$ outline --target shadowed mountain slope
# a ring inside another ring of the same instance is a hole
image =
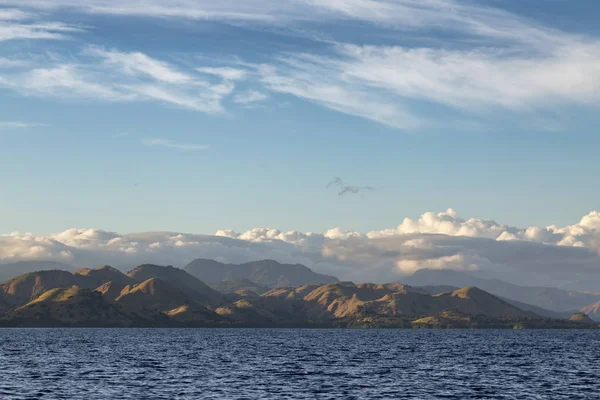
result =
[[[270,288],[279,287],[293,287],[316,283],[325,284],[339,281],[335,277],[316,273],[307,267],[300,264],[281,264],[273,260],[268,260],[256,261],[238,265],[234,264],[224,264],[213,260],[197,259],[188,264],[185,268],[186,271],[201,280],[210,284],[220,283],[218,282],[246,279],[256,284]]]
[[[258,294],[262,294],[269,291],[269,287],[257,284],[248,279],[239,279],[235,280],[229,280],[211,284],[210,286],[221,293],[233,293],[237,292],[241,290],[246,290],[251,291]]]

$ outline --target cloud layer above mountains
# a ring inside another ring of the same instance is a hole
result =
[[[20,260],[58,260],[78,266],[109,264],[125,269],[147,262],[183,267],[188,262],[196,258],[208,258],[235,263],[268,258],[288,263],[303,263],[318,272],[333,274],[343,280],[384,282],[401,280],[420,269],[447,269],[467,271],[483,276],[498,278],[520,284],[556,286],[566,288],[597,291],[600,284],[600,212],[594,211],[583,217],[579,223],[567,227],[549,226],[545,228],[529,227],[523,229],[500,224],[491,220],[461,219],[453,209],[438,213],[426,212],[417,220],[407,218],[395,228],[364,233],[332,229],[323,234],[260,228],[241,233],[230,230],[220,230],[214,235],[204,235],[167,232],[154,232],[124,235],[95,229],[72,229],[49,236],[16,233],[0,236],[0,260],[5,263]]]

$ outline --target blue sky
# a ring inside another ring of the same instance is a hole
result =
[[[93,227],[125,233],[161,230],[212,233],[219,229],[245,230],[267,226],[284,230],[323,232],[332,227],[361,231],[389,228],[425,212],[454,208],[467,217],[491,218],[515,226],[568,225],[600,206],[598,108],[600,101],[600,53],[599,2],[586,0],[476,1],[429,0],[231,1],[180,0],[166,7],[162,1],[148,0],[143,10],[135,1],[89,0],[83,6],[73,0],[0,0],[0,169],[0,232],[22,231],[46,234],[74,227]],[[326,184],[336,177],[353,186],[374,188],[342,196]]]

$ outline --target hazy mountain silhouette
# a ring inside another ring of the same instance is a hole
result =
[[[0,282],[8,280],[19,275],[31,272],[50,270],[61,270],[71,272],[75,271],[77,269],[70,265],[64,263],[53,261],[19,261],[19,262],[0,264]]]
[[[475,286],[487,291],[497,296],[556,312],[573,312],[600,300],[600,295],[545,287],[529,287],[516,285],[495,279],[482,279],[463,272],[448,270],[432,270],[424,269],[416,272],[410,277],[403,280],[407,284],[417,286],[449,285],[458,287]]]
[[[300,264],[282,264],[273,260],[266,260],[256,261],[238,265],[234,264],[225,264],[213,260],[201,259],[197,259],[188,264],[184,269],[192,275],[209,284],[215,284],[224,281],[228,281],[246,279],[256,284],[270,288],[279,287],[300,286],[308,284],[318,283],[325,284],[339,281],[336,277],[316,273],[307,267]]]
[[[568,319],[573,313],[569,311],[562,312],[549,310],[536,306],[514,300],[499,296],[497,296],[501,299],[524,311],[530,311],[542,317],[562,319]],[[427,292],[433,295],[449,291],[454,291],[460,289],[459,287],[444,285],[437,286],[417,286],[416,288]]]

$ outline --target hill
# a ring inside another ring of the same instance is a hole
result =
[[[123,284],[135,282],[133,280],[114,268],[103,266],[95,269],[84,269],[78,270],[72,273],[67,271],[55,270],[41,271],[33,272],[17,276],[0,284],[0,307],[0,311],[14,308],[22,305],[36,298],[46,291],[57,288],[68,288],[74,286],[86,289],[94,289],[109,281],[119,282]]]
[[[0,284],[0,298],[5,307],[12,308],[23,305],[34,299],[50,289],[61,288],[67,288],[77,284],[78,279],[71,272],[54,270],[56,271],[41,271],[24,274],[11,279]]]
[[[282,264],[272,260],[268,260],[256,261],[243,264],[225,264],[213,260],[201,259],[197,259],[188,264],[184,269],[192,275],[209,284],[216,284],[223,281],[249,280],[255,284],[269,288],[282,287],[296,287],[316,283],[325,284],[339,281],[335,277],[316,273],[307,267],[300,264]]]
[[[107,282],[111,282],[123,285],[127,285],[135,283],[134,279],[124,274],[121,271],[106,265],[94,269],[86,268],[80,269],[72,273],[79,278],[79,281],[90,287],[96,287]]]
[[[32,301],[14,310],[3,317],[0,324],[12,326],[44,326],[48,327],[57,326],[80,326],[84,327],[115,326],[129,326],[133,324],[130,318],[113,305],[105,302],[101,294],[94,291],[73,286],[68,288],[51,289]]]
[[[60,270],[71,272],[75,271],[77,269],[70,265],[61,262],[51,261],[19,261],[19,262],[0,264],[0,282],[3,282],[19,275],[37,271]]]
[[[216,291],[200,280],[181,269],[175,268],[171,266],[167,267],[149,264],[144,264],[129,272],[128,276],[138,282],[142,282],[152,278],[157,278],[172,285],[182,291],[193,300],[206,304],[220,304],[223,300],[222,294]]]
[[[582,312],[578,312],[580,313],[575,313],[570,319],[569,317],[569,321],[586,324],[595,324],[595,321],[590,318],[589,316]]]
[[[474,287],[465,288],[450,292],[432,295],[420,290],[404,285],[396,283],[379,285],[374,284],[346,285],[337,283],[322,286],[307,294],[304,299],[307,303],[307,311],[314,315],[328,315],[339,318],[375,316],[398,317],[433,315],[446,310],[454,310],[467,315],[485,315],[495,318],[526,318],[537,317],[532,313],[523,311],[484,291]]]
[[[472,276],[463,272],[448,270],[432,270],[424,269],[416,272],[411,277],[404,279],[404,283],[415,286],[425,286],[448,285],[458,287],[475,286],[497,296],[527,304],[551,311],[560,312],[572,312],[600,300],[600,295],[545,287],[532,287],[520,286],[494,279],[484,279]]]
[[[153,320],[160,324],[161,322],[167,324],[171,321],[184,322],[188,323],[197,322],[210,322],[218,321],[220,318],[213,312],[197,302],[183,291],[167,282],[156,278],[151,278],[141,283],[126,286],[115,300],[119,308],[128,313],[149,320]]]

